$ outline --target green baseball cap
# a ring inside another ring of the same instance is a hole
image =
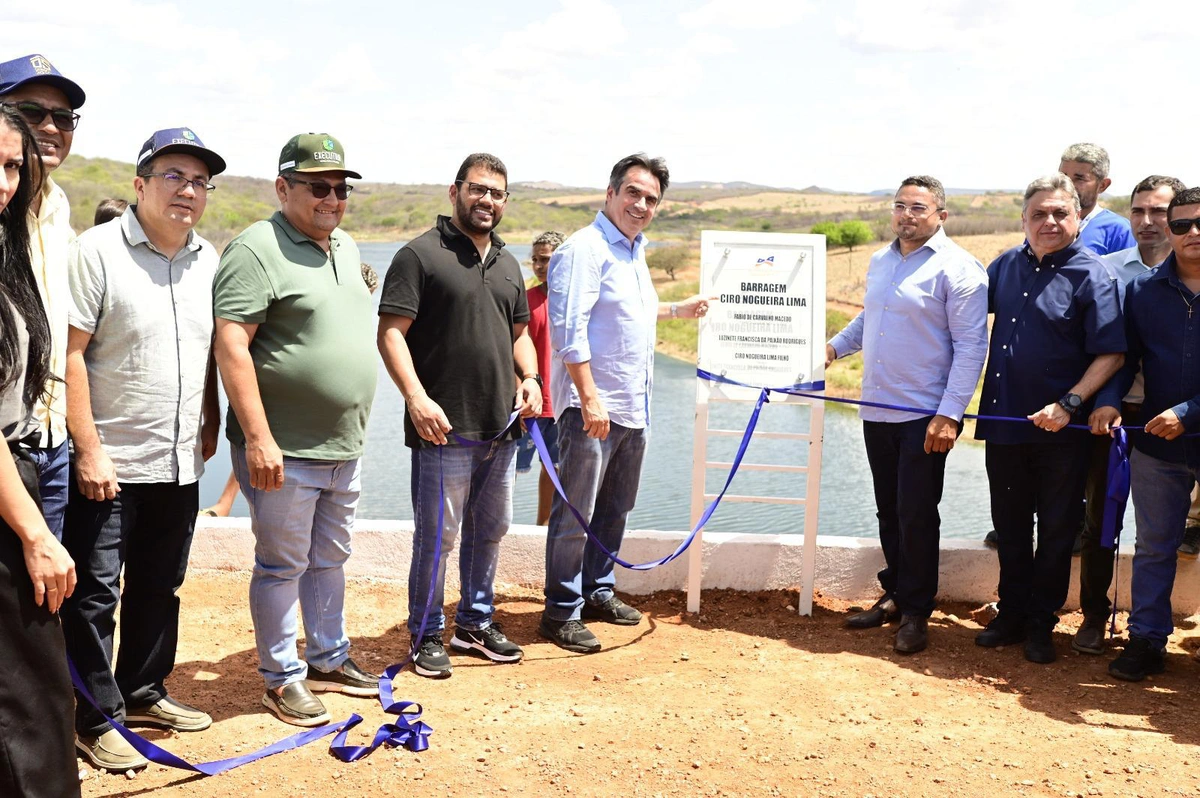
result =
[[[292,137],[284,146],[281,152],[279,162],[279,173],[308,173],[328,171],[340,171],[353,178],[362,179],[361,175],[346,168],[344,150],[338,139],[324,133],[307,133]]]

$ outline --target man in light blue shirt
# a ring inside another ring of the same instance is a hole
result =
[[[946,457],[961,430],[961,419],[973,395],[987,352],[987,275],[981,263],[947,237],[941,225],[947,217],[944,188],[936,178],[922,175],[904,179],[895,197],[891,224],[897,239],[873,256],[868,269],[864,310],[827,344],[825,363],[862,349],[864,357],[862,396],[864,401],[920,410],[916,412],[863,406],[860,412],[868,458],[871,467],[886,568],[878,574],[884,594],[871,609],[848,617],[851,628],[870,628],[900,617],[894,648],[900,653],[914,653],[927,647],[927,620],[934,608],[937,589],[940,527],[938,508],[942,493]]]
[[[665,161],[639,153],[622,159],[612,169],[604,207],[591,225],[577,232],[557,249],[548,267],[548,302],[553,358],[551,368],[552,403],[559,428],[559,477],[569,500],[589,521],[589,526],[607,550],[616,554],[622,541],[628,512],[634,507],[647,438],[657,318],[698,318],[707,312],[708,300],[698,295],[679,303],[660,303],[646,264],[644,229],[653,218],[670,179]],[[565,649],[581,653],[600,651],[601,643],[582,622],[582,617],[623,625],[637,625],[642,613],[615,597],[613,562],[590,541],[559,495],[554,496],[547,535],[545,606],[538,634]]]
[[[1110,162],[1107,151],[1098,145],[1087,143],[1078,143],[1070,146],[1063,153],[1060,159],[1059,171],[1070,177],[1075,186],[1081,204],[1079,238],[1083,245],[1097,254],[1104,255],[1131,247],[1136,244],[1129,222],[1119,215],[1098,205],[1098,198],[1111,184],[1109,173]]]
[[[1080,607],[1084,617],[1072,641],[1072,648],[1079,653],[1100,655],[1104,652],[1106,622],[1111,610],[1108,593],[1112,580],[1116,549],[1103,547],[1100,540],[1105,506],[1110,439],[1106,434],[1094,437],[1085,492],[1085,515],[1080,544]],[[1127,286],[1135,277],[1161,264],[1171,252],[1167,223],[1168,208],[1175,195],[1185,190],[1184,184],[1174,177],[1151,175],[1137,184],[1131,193],[1130,220],[1137,245],[1102,256],[1122,284]],[[1118,408],[1109,408],[1112,413],[1118,413],[1129,426],[1148,421],[1140,416],[1145,392],[1140,370]],[[1122,519],[1117,518],[1117,531],[1121,529]],[[1194,531],[1191,540],[1198,539]],[[1098,421],[1088,419],[1095,426]]]

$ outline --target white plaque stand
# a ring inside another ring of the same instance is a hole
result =
[[[825,237],[817,235],[702,231],[700,294],[720,296],[699,324],[698,359],[699,368],[754,387],[781,387],[823,381],[825,341]],[[823,434],[824,401],[775,393],[770,402],[805,405],[810,407],[808,432],[754,432],[755,437],[791,440],[808,445],[803,464],[777,465],[742,462],[740,469],[806,475],[804,495],[764,496],[726,494],[722,503],[748,502],[803,506],[804,518],[799,614],[811,615],[813,599]],[[761,391],[697,378],[691,513],[693,527],[715,494],[705,492],[708,469],[728,470],[733,463],[707,460],[708,437],[742,437],[743,431],[708,428],[710,402],[756,402]],[[690,546],[687,609],[698,613],[703,572],[703,530]]]

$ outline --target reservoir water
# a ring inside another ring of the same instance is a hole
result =
[[[651,435],[637,503],[629,522],[634,529],[684,530],[690,527],[690,511],[695,388],[695,365],[661,355],[656,358]],[[873,495],[860,422],[854,409],[830,403],[826,411],[818,533],[873,538],[877,533]],[[358,516],[367,519],[411,519],[410,480],[410,451],[403,444],[402,416],[404,408],[400,395],[380,363],[378,388],[369,424],[363,464],[363,486]],[[949,454],[941,512],[943,537],[980,539],[991,527],[983,445],[963,442]],[[768,533],[803,532],[803,508],[795,506],[749,503],[723,503],[706,528],[713,532]],[[804,496],[804,475],[742,470],[736,477],[730,492],[745,495]],[[746,462],[786,464],[804,463],[806,443],[755,438],[747,451]],[[222,431],[220,450],[208,464],[201,482],[201,507],[215,503],[229,473],[229,449]],[[759,430],[807,431],[808,411],[801,407],[771,404],[764,408]],[[531,472],[517,477],[514,495],[514,522],[532,524],[535,519],[538,464]],[[713,404],[709,427],[743,430],[753,407],[748,403]],[[361,243],[362,256],[383,276],[399,243]],[[712,438],[708,459],[730,461],[736,449],[737,438]],[[707,489],[716,493],[726,474],[710,469]],[[530,254],[528,245],[510,247],[523,264]],[[248,515],[245,503],[239,495],[233,514]]]

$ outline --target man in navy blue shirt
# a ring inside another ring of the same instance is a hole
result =
[[[1109,155],[1103,147],[1089,143],[1078,143],[1070,146],[1063,153],[1060,160],[1059,171],[1070,177],[1077,191],[1081,205],[1079,232],[1079,239],[1083,245],[1101,256],[1137,245],[1129,223],[1125,218],[1109,210],[1098,206],[1098,197],[1112,184],[1109,175]]]
[[[1148,419],[1143,431],[1131,430],[1131,477],[1137,532],[1131,588],[1132,610],[1129,619],[1129,640],[1122,654],[1109,665],[1111,675],[1134,682],[1165,670],[1165,645],[1172,631],[1171,596],[1176,573],[1176,550],[1181,541],[1193,486],[1200,475],[1200,439],[1180,437],[1200,430],[1200,300],[1200,188],[1190,188],[1176,194],[1168,208],[1168,224],[1172,253],[1162,265],[1135,278],[1128,288],[1124,306],[1129,355],[1119,375],[1100,391],[1094,422],[1109,427],[1121,424],[1120,399],[1128,391],[1140,366],[1145,381],[1141,418]]]
[[[1121,309],[1122,287],[1109,267],[1078,240],[1080,200],[1070,179],[1062,173],[1033,180],[1025,190],[1022,220],[1027,242],[1000,255],[989,267],[989,310],[995,315],[980,407],[981,414],[1032,421],[979,420],[975,437],[987,441],[985,457],[1000,564],[999,615],[975,638],[978,645],[991,647],[1026,641],[1025,658],[1045,664],[1057,658],[1051,636],[1068,590],[1074,536],[1081,526],[1090,437],[1087,431],[1063,428],[1088,418],[1091,398],[1121,366],[1126,345]],[[1038,520],[1037,548],[1033,546],[1034,514]]]

